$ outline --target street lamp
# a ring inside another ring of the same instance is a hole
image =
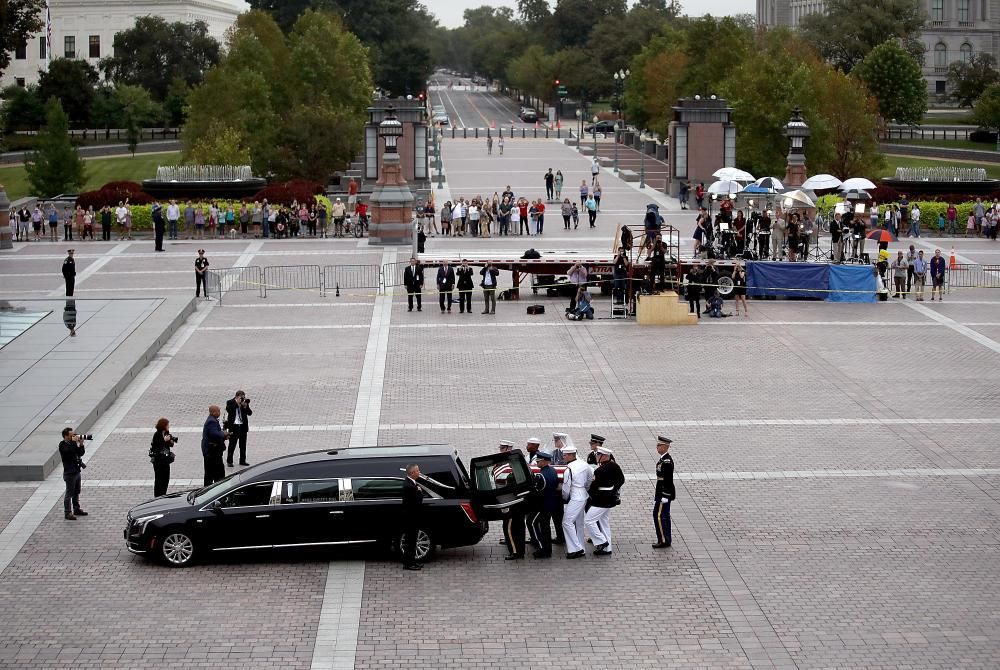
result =
[[[577,141],[578,151],[582,152],[582,109],[578,107],[575,113],[578,120],[578,130]]]
[[[592,128],[593,132],[593,155],[596,160],[597,156],[597,124],[600,118],[596,115],[592,118],[593,124]]]
[[[378,135],[384,140],[386,154],[398,154],[398,150],[397,146],[398,140],[403,134],[403,129],[402,125],[396,116],[393,107],[390,106],[386,112],[384,119],[379,125]]]
[[[627,69],[615,72],[613,76],[615,81],[618,118],[618,120],[624,128],[622,109],[622,102],[624,83],[625,79],[630,75],[630,71]],[[614,169],[615,173],[619,173],[618,156],[618,124],[616,124],[615,133],[614,160]]]
[[[436,156],[437,178],[437,189],[443,189],[443,163],[442,159],[443,129],[439,129],[435,135],[436,145]]]
[[[644,190],[645,186],[645,175],[644,171],[645,155],[645,141],[642,133],[640,133],[640,181],[639,188]]]

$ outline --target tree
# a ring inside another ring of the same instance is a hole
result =
[[[996,128],[1000,134],[1000,84],[993,84],[986,88],[974,105],[971,116],[974,123],[987,128]]]
[[[163,108],[166,123],[173,127],[178,127],[183,126],[186,119],[186,103],[190,88],[183,78],[175,77],[169,87],[165,98],[163,102]]]
[[[818,63],[812,67],[812,80],[816,96],[817,110],[821,119],[830,149],[829,156],[825,158],[817,156],[815,163],[810,166],[813,172],[828,172],[844,179],[861,175],[875,176],[885,165],[884,157],[879,148],[878,137],[878,106],[875,98],[858,87],[855,80],[839,71]],[[816,140],[815,136],[806,142]]]
[[[40,31],[44,26],[44,11],[46,4],[45,0],[0,0],[0,73],[6,70],[10,63],[11,57],[17,47],[24,45],[31,36]]]
[[[85,181],[84,164],[76,148],[72,145],[69,135],[69,120],[58,99],[53,97],[46,104],[46,125],[38,137],[38,149],[31,154],[25,165],[25,171],[34,194],[40,197],[47,198],[80,188]]]
[[[91,111],[99,76],[97,71],[85,60],[62,58],[57,58],[50,63],[48,69],[40,74],[38,85],[38,93],[41,100],[47,100],[52,97],[57,98],[68,115],[72,125],[79,128],[86,128],[90,123]]]
[[[551,13],[547,0],[517,0],[518,15],[525,26],[529,28],[538,27],[542,25],[550,19]]]
[[[189,87],[201,82],[206,71],[218,62],[220,54],[220,46],[217,40],[209,35],[207,25],[203,20],[191,23],[177,22],[169,23],[160,16],[143,16],[136,19],[134,27],[115,34],[113,54],[99,61],[105,77],[118,85],[126,84],[145,87],[156,101],[165,101],[174,79],[181,79]]]
[[[229,35],[225,57],[188,96],[189,115],[184,134],[186,161],[191,162],[213,146],[211,138],[232,130],[231,145],[248,150],[250,162],[257,174],[323,180],[350,161],[362,147],[366,108],[370,104],[372,84],[364,47],[334,13],[308,10],[297,19],[289,35],[283,35],[271,15],[255,10],[240,16]]]
[[[981,94],[990,86],[1000,82],[1000,72],[998,72],[996,59],[989,52],[981,52],[973,55],[969,61],[956,61],[949,66],[947,76],[948,87],[951,91],[950,98],[956,101],[962,107],[972,107]]]
[[[217,122],[210,127],[210,132],[197,140],[192,146],[188,156],[188,161],[193,164],[210,165],[246,165],[251,163],[251,156],[248,144],[239,129],[228,126],[221,122]]]
[[[905,49],[922,61],[924,48],[919,38],[927,18],[922,8],[920,0],[867,0],[861,3],[854,0],[829,0],[826,5],[826,12],[818,12],[805,16],[800,23],[800,31],[804,40],[815,46],[823,57],[845,73],[849,72],[876,46],[892,38],[900,38]]]
[[[886,121],[892,120],[902,124],[918,124],[927,108],[927,88],[921,72],[921,66],[911,54],[901,47],[897,40],[891,39],[878,45],[854,68],[853,73],[864,82],[877,101],[880,115]]]
[[[2,119],[3,133],[8,134],[21,130],[37,129],[45,122],[45,109],[39,97],[35,86],[21,87],[14,84],[5,88],[0,93],[3,103],[0,112]]]
[[[586,45],[595,26],[604,18],[610,16],[623,16],[626,12],[626,0],[557,0],[551,19],[548,23],[549,31],[554,37],[557,47],[569,47]]]
[[[130,152],[134,155],[140,136],[142,128],[152,125],[162,119],[162,110],[152,99],[149,92],[140,86],[120,85],[114,90],[114,99],[121,116],[121,125],[127,130],[127,141]]]
[[[274,20],[283,32],[289,32],[298,18],[308,9],[318,8],[324,6],[329,7],[329,2],[318,3],[314,0],[248,0],[251,9],[260,10],[271,15]]]

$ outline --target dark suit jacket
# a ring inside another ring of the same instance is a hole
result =
[[[221,427],[215,417],[209,415],[204,425],[201,446],[204,458],[216,453],[220,454],[224,446],[225,436]]]
[[[472,278],[473,272],[473,268],[469,267],[463,269],[460,265],[456,272],[458,279],[458,283],[457,285],[459,290],[467,290],[471,291],[474,287],[474,283]]]
[[[404,272],[403,281],[405,288],[412,290],[419,290],[424,285],[424,271],[423,266],[418,264],[417,266],[407,266]]]
[[[234,423],[237,406],[235,399],[230,398],[226,404],[226,413],[225,428],[233,432],[235,424]],[[248,417],[253,413],[249,406],[245,402],[242,408],[243,418],[243,430],[249,430],[249,422]]]
[[[408,477],[403,480],[402,503],[402,517],[404,524],[415,525],[419,519],[423,493],[417,485]]]
[[[436,279],[437,285],[440,290],[450,291],[454,288],[455,282],[455,270],[450,266],[446,269],[443,265],[438,268]]]

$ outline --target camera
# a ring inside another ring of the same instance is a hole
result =
[[[91,434],[78,434],[77,437],[80,441],[89,441],[93,440],[93,435]]]
[[[175,435],[171,434],[171,441],[175,444],[179,442],[179,437]]]

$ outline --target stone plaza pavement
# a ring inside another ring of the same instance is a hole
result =
[[[597,299],[598,320],[574,324],[561,318],[563,300],[542,298],[548,313],[530,318],[521,303],[499,303],[496,316],[483,316],[477,292],[472,315],[441,314],[430,295],[422,312],[407,313],[405,295],[343,290],[340,298],[311,291],[227,294],[223,306],[204,301],[94,429],[82,501],[92,515],[73,523],[62,520],[60,475],[43,482],[0,484],[0,668],[391,668],[600,667],[995,668],[1000,649],[1000,423],[995,408],[1000,389],[1000,295],[982,288],[951,292],[944,303],[901,301],[868,305],[751,301],[751,317],[702,321],[697,327],[665,329],[609,320],[607,300]],[[604,434],[629,478],[613,516],[615,554],[602,559],[505,562],[497,527],[476,547],[444,551],[420,573],[403,572],[391,558],[375,554],[242,555],[173,571],[127,553],[121,535],[126,510],[152,494],[152,473],[146,454],[154,422],[165,415],[181,438],[170,489],[192,488],[202,478],[198,436],[209,404],[228,399],[238,387],[254,399],[248,458],[252,462],[301,450],[372,443],[439,442],[455,445],[464,460],[494,450],[498,441],[568,431],[581,446],[592,431]],[[173,295],[191,291],[194,250],[203,245],[213,266],[381,263],[407,259],[409,250],[376,250],[354,240],[175,242],[156,255],[149,240],[129,243],[78,242],[77,300]],[[587,173],[587,160],[556,141],[510,141],[504,157],[487,158],[481,144],[454,141],[444,147],[450,195],[488,194],[510,183],[520,193],[543,195],[541,175],[550,164],[567,172],[567,190]],[[429,240],[428,250],[608,249],[615,221],[636,221],[649,197],[604,172],[605,208],[596,229],[567,233],[551,218],[541,239]],[[0,256],[0,299],[59,297],[63,244],[31,243]],[[671,435],[678,479],[673,548],[654,551],[651,517],[655,434]],[[980,240],[959,240],[959,255],[990,263],[1000,248]],[[670,217],[689,226],[688,213]]]

